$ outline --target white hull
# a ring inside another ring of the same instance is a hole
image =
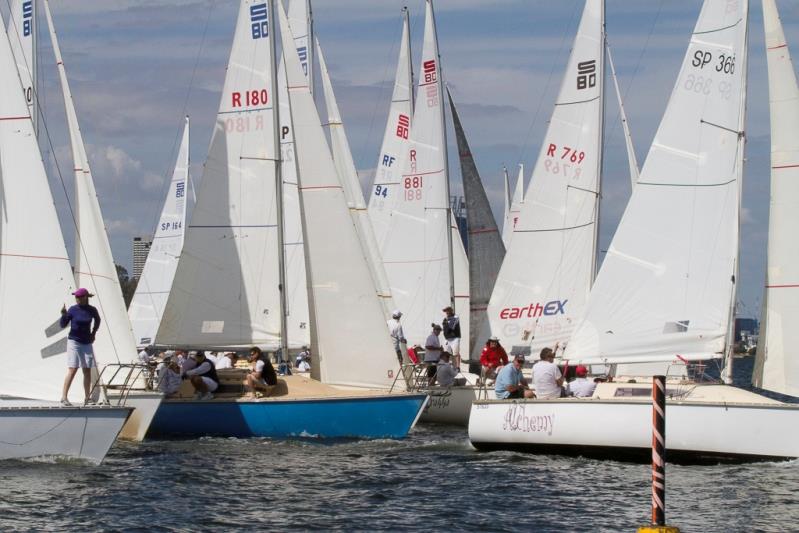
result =
[[[164,397],[162,393],[158,392],[136,391],[131,391],[124,399],[123,404],[127,407],[133,407],[134,410],[123,427],[119,435],[120,439],[136,441],[139,442],[143,441],[149,428],[154,416]],[[119,393],[116,391],[108,391],[108,399],[112,405],[118,405]]]
[[[93,406],[89,407],[61,407],[43,402],[4,400],[0,405],[0,460],[36,458],[61,458],[78,459],[97,464],[101,463],[111,446],[114,442],[132,410],[128,407]]]
[[[466,386],[446,388],[433,387],[421,390],[428,393],[430,398],[426,407],[419,421],[426,423],[435,423],[457,425],[464,427],[468,426],[472,403],[479,398],[480,386]]]
[[[625,397],[604,394],[599,390],[592,398],[547,400],[479,400],[473,404],[469,424],[469,439],[477,449],[513,449],[536,452],[606,457],[610,458],[651,457],[652,426],[652,402],[647,396]],[[678,399],[668,398],[666,406],[666,446],[668,460],[738,459],[753,460],[799,457],[799,405],[784,404],[746,391],[723,385],[698,385]],[[622,384],[615,387],[605,387],[604,393],[619,388],[645,388],[646,384],[633,386]]]

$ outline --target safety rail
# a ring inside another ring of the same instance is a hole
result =
[[[139,363],[111,363],[104,366],[97,376],[93,381],[90,393],[90,397],[94,398],[101,394],[103,403],[109,403],[108,390],[119,391],[119,396],[115,398],[117,405],[124,405],[131,391],[150,391],[157,390],[155,367]]]

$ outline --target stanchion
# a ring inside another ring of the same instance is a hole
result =
[[[652,404],[653,408],[652,415],[653,428],[652,441],[652,525],[638,528],[638,533],[679,533],[679,529],[665,525],[665,507],[666,483],[665,470],[666,450],[665,441],[666,429],[665,380],[665,376],[654,376],[652,388]]]

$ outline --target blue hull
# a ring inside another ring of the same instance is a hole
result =
[[[404,438],[413,426],[426,400],[426,395],[421,394],[368,397],[254,401],[162,401],[148,431],[147,437],[166,436],[194,437],[201,436],[254,437],[381,438]]]

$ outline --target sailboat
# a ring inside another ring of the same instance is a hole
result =
[[[141,441],[144,437],[163,396],[160,392],[146,389],[141,370],[135,367],[137,353],[130,321],[128,317],[88,159],[79,125],[62,55],[55,30],[48,0],[44,0],[43,4],[52,43],[64,101],[72,151],[75,191],[76,251],[74,269],[77,286],[86,288],[96,296],[91,302],[97,309],[102,319],[96,340],[93,345],[97,362],[101,369],[95,381],[101,384],[103,376],[106,382],[103,389],[111,402],[133,405],[136,409],[121,433],[122,438]]]
[[[183,243],[187,203],[187,186],[189,171],[189,118],[187,115],[175,166],[161,213],[147,258],[128,310],[137,345],[143,347],[154,344],[157,331],[174,277]]]
[[[130,415],[132,408],[103,406],[63,407],[58,404],[65,371],[66,331],[59,327],[57,318],[58,310],[76,287],[34,131],[33,122],[7,34],[0,35],[0,69],[4,74],[0,82],[0,164],[2,180],[0,211],[0,289],[6,302],[16,302],[29,311],[21,313],[18,305],[0,306],[0,350],[7,363],[0,379],[0,459],[43,457],[66,457],[100,464]],[[22,11],[22,3],[16,2],[11,9]]]
[[[430,331],[430,322],[441,322],[443,307],[452,306],[460,318],[462,338],[461,353],[468,353],[469,323],[468,303],[469,299],[468,260],[450,205],[449,178],[444,110],[443,83],[432,1],[426,3],[424,39],[416,102],[411,119],[409,54],[407,42],[407,25],[403,31],[403,35],[394,93],[369,210],[394,301],[403,314],[402,325],[409,343],[423,346]]]
[[[748,3],[705,0],[667,108],[635,188],[587,301],[584,318],[572,336],[563,357],[574,363],[592,364],[693,362],[725,357],[730,344],[738,249],[738,220],[744,155],[748,14]],[[479,449],[518,449],[528,451],[618,457],[648,457],[651,453],[651,380],[645,376],[631,381],[599,383],[592,397],[548,400],[477,400],[473,405],[469,425],[470,442]],[[721,383],[668,379],[666,387],[668,428],[665,439],[671,460],[765,459],[799,457],[799,408]]]
[[[799,172],[797,155],[799,151],[799,89],[775,0],[763,0],[764,21],[768,64],[771,126],[771,187],[766,280],[761,326],[752,381],[754,386],[787,395],[799,396],[799,367],[796,357],[790,353],[797,345],[792,317],[797,316],[796,291],[799,286],[799,253],[794,236],[796,204],[799,193],[796,183]]]
[[[290,117],[279,118],[278,77],[275,58],[275,13],[273,1],[242,0],[217,120],[204,175],[176,275],[157,337],[177,346],[236,348],[253,345],[285,351],[287,347],[283,275],[282,208],[279,125],[290,124],[294,145],[308,283],[313,379],[286,375],[276,395],[252,401],[222,391],[210,401],[164,400],[153,422],[150,435],[301,436],[378,438],[406,436],[427,400],[425,394],[385,393],[395,380],[393,350],[383,324],[381,306],[318,115],[285,12],[278,4]],[[241,128],[227,128],[229,122],[247,124]],[[222,272],[220,261],[228,263]]]

